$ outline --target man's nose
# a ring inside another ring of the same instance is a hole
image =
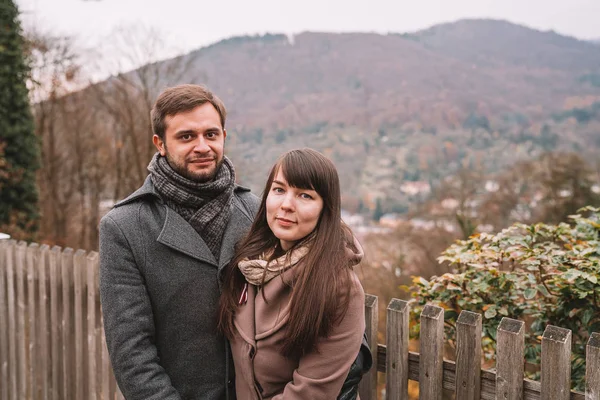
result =
[[[200,153],[205,153],[210,152],[210,148],[207,143],[204,137],[200,136],[197,140],[194,147],[193,151]]]

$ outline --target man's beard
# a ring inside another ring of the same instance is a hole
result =
[[[189,171],[186,164],[182,165],[176,162],[172,159],[170,155],[167,150],[166,157],[168,162],[172,169],[181,176],[197,183],[204,183],[212,181],[215,177],[220,169],[224,161],[224,157],[216,161],[215,168],[209,171],[205,171],[193,172]]]

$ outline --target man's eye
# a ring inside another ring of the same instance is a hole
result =
[[[185,134],[180,137],[180,138],[185,141],[190,140],[192,136],[189,134]]]
[[[209,132],[205,135],[209,138],[213,138],[217,136],[216,132]]]

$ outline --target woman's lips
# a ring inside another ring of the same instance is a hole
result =
[[[290,226],[294,224],[294,221],[289,220],[284,218],[276,218],[277,221],[280,225],[285,226]]]

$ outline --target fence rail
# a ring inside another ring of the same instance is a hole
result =
[[[117,386],[111,369],[104,337],[98,290],[98,254],[0,239],[0,399],[14,400],[31,399],[70,399],[119,400],[123,398]],[[497,339],[496,370],[481,370],[481,314],[462,311],[457,322],[457,347],[456,362],[443,360],[443,309],[427,304],[421,315],[421,336],[419,353],[410,352],[408,347],[409,317],[409,303],[394,298],[387,307],[387,346],[377,344],[378,298],[367,294],[365,305],[368,339],[374,354],[375,367],[361,382],[360,393],[363,400],[377,399],[377,372],[386,374],[386,399],[408,400],[408,380],[419,381],[420,400],[441,399],[443,388],[453,391],[459,400],[484,399],[600,400],[600,334],[594,332],[587,344],[586,372],[586,394],[570,391],[570,369],[571,331],[548,325],[542,339],[541,382],[524,379],[524,325],[522,321],[504,318],[498,328]]]

